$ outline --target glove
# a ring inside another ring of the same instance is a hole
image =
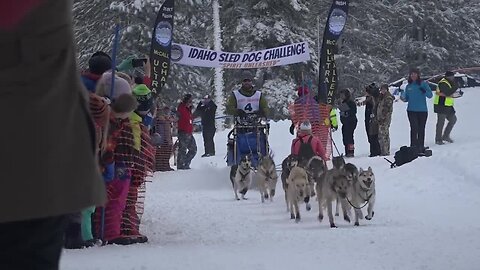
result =
[[[421,92],[425,94],[426,92],[426,90],[422,87],[420,88]]]
[[[136,57],[133,56],[130,56],[124,60],[116,67],[118,71],[122,72],[123,71],[132,70],[133,68],[132,60]]]
[[[459,90],[460,97],[461,96],[463,96],[464,92],[461,90]]]
[[[103,172],[102,174],[105,182],[107,183],[112,181],[114,179],[115,175],[115,167],[114,163],[112,163],[104,165]]]
[[[294,131],[295,127],[293,124],[294,123],[292,123],[289,129],[290,134],[293,135],[294,135]]]

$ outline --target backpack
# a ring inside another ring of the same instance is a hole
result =
[[[299,140],[301,144],[299,149],[298,156],[298,160],[301,162],[306,162],[312,158],[314,155],[315,157],[315,153],[311,144],[313,137],[311,135],[307,142],[304,142],[302,138],[300,136]]]
[[[395,162],[391,163],[391,168],[397,167],[410,162],[414,160],[419,157],[417,149],[414,147],[412,147],[403,146],[394,154]]]

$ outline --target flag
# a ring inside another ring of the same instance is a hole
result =
[[[333,105],[338,85],[338,77],[334,55],[337,51],[337,42],[344,29],[348,14],[348,8],[349,4],[348,0],[342,1],[334,0],[331,7],[327,20],[323,37],[322,46],[320,50],[319,87],[319,101],[320,101],[329,105]]]
[[[151,67],[151,81],[152,79],[151,87],[152,92],[159,94],[165,84],[169,74],[170,68],[171,51],[173,35],[174,9],[174,0],[165,0],[158,13],[154,26],[152,37],[150,57]]]

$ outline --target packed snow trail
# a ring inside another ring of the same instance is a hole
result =
[[[480,207],[480,128],[476,113],[480,92],[479,88],[466,90],[463,98],[456,100],[458,122],[452,134],[455,143],[439,146],[433,144],[436,115],[430,111],[425,142],[433,151],[433,157],[421,158],[395,169],[390,169],[389,164],[380,157],[368,158],[368,147],[363,120],[363,109],[359,109],[359,122],[355,135],[357,157],[349,160],[362,168],[372,167],[376,175],[377,194],[375,216],[372,221],[360,220],[360,228],[347,223],[340,217],[336,218],[338,229],[330,229],[326,219],[320,224],[317,219],[318,212],[317,203],[312,203],[313,210],[307,213],[301,205],[302,222],[295,224],[287,213],[280,181],[274,202],[262,204],[258,190],[251,190],[247,193],[248,201],[235,201],[229,178],[229,169],[223,159],[226,153],[226,131],[216,135],[217,157],[199,158],[203,151],[203,142],[200,134],[196,135],[199,156],[193,160],[192,170],[156,174],[147,188],[142,230],[149,238],[150,242],[142,245],[97,247],[84,250],[64,250],[60,269],[220,269],[276,269],[394,269],[480,269],[480,217],[477,212]],[[395,103],[391,129],[392,155],[400,146],[409,144],[409,126],[404,103]],[[289,152],[292,136],[288,133],[289,121],[273,123],[270,141],[278,165]],[[342,153],[341,131],[334,132],[335,140]]]

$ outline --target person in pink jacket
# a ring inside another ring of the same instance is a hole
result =
[[[297,138],[293,139],[291,149],[291,154],[299,157],[299,159],[303,159],[308,160],[315,155],[321,157],[324,161],[327,160],[325,151],[320,139],[313,135],[312,134],[312,129],[311,125],[309,121],[305,121],[300,124],[299,129],[297,133]],[[301,146],[303,144],[309,144],[311,147],[311,149],[306,148]]]

